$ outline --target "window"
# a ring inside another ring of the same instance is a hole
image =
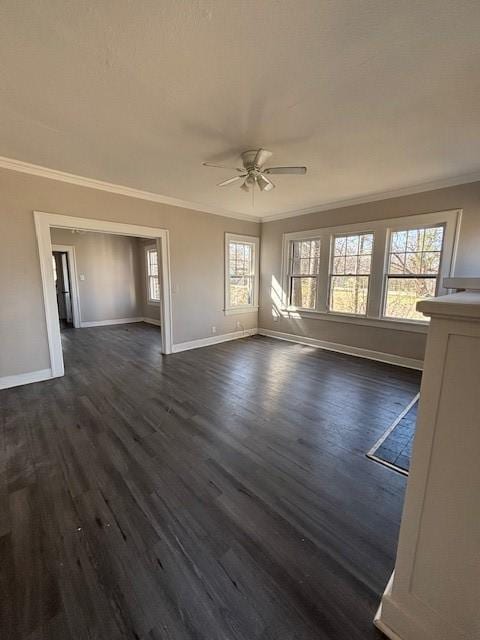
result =
[[[329,309],[334,312],[359,315],[366,315],[367,307],[373,245],[373,233],[368,233],[350,235],[338,235],[333,237],[333,252],[330,279],[330,292]]]
[[[247,236],[236,236],[232,234],[226,234],[225,276],[225,313],[238,313],[244,311],[250,311],[258,307],[258,239]]]
[[[229,277],[230,281],[229,292],[229,307],[240,307],[253,305],[254,286],[254,275],[253,260],[254,248],[252,244],[241,242],[230,242],[229,249]]]
[[[316,305],[317,291],[317,282],[320,265],[320,239],[292,241],[291,245],[291,252],[289,270],[289,304],[298,308],[309,309],[314,309]]]
[[[386,279],[386,289],[384,315],[390,318],[398,318],[412,320],[424,320],[424,315],[416,311],[416,302],[436,295],[438,276],[440,269],[444,232],[444,225],[423,228],[414,228],[391,231]]]
[[[158,254],[156,248],[146,248],[147,286],[148,302],[156,303],[160,302],[160,291],[158,265]]]
[[[461,222],[461,210],[453,210],[434,213],[421,214],[283,234],[282,274],[279,282],[272,273],[271,294],[273,315],[295,318],[325,319],[345,323],[353,323],[384,327],[388,326],[409,331],[424,332],[429,319],[416,311],[417,302],[431,296],[447,293],[442,286],[444,278],[453,275],[456,240]]]

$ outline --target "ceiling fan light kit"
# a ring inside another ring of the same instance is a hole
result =
[[[241,154],[242,160],[243,168],[234,168],[208,162],[202,162],[204,166],[216,168],[227,169],[237,171],[238,175],[229,178],[217,184],[217,186],[222,187],[227,186],[234,183],[241,182],[240,188],[244,191],[249,192],[251,187],[257,186],[261,192],[274,190],[275,185],[267,176],[276,174],[279,175],[305,175],[307,170],[305,166],[295,166],[265,167],[264,165],[272,155],[271,151],[261,148],[257,150],[248,150]]]

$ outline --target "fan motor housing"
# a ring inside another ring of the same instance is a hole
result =
[[[248,170],[257,169],[260,167],[256,167],[254,163],[255,158],[257,154],[258,150],[250,150],[243,152],[241,155],[244,167]]]

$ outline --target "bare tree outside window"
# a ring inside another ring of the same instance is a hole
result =
[[[334,312],[361,315],[366,315],[367,307],[372,254],[374,237],[372,233],[362,233],[362,234],[334,236],[333,255],[330,278],[330,300],[329,309]]]
[[[298,308],[309,309],[315,309],[316,305],[317,289],[317,282],[320,265],[320,240],[316,239],[308,240],[292,241],[289,267],[290,269],[290,292],[289,297],[290,305]]]
[[[386,279],[386,292],[384,316],[394,318],[412,320],[426,320],[422,313],[416,311],[416,305],[418,301],[435,296],[443,246],[444,225],[431,227],[395,231],[391,233],[387,274]]]

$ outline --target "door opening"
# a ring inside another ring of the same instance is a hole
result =
[[[47,333],[52,377],[64,376],[64,365],[55,286],[53,281],[52,252],[56,250],[66,250],[69,257],[68,265],[71,278],[71,296],[74,327],[80,327],[81,316],[78,295],[77,274],[74,247],[52,246],[51,229],[56,228],[128,236],[153,240],[157,246],[158,272],[160,295],[159,313],[161,328],[161,354],[169,354],[173,352],[172,319],[172,304],[169,241],[169,232],[165,229],[87,218],[80,218],[34,211],[34,218],[39,252]]]
[[[72,328],[74,325],[73,320],[72,297],[71,276],[69,268],[67,252],[52,251],[52,260],[55,284],[58,313],[61,329]]]

